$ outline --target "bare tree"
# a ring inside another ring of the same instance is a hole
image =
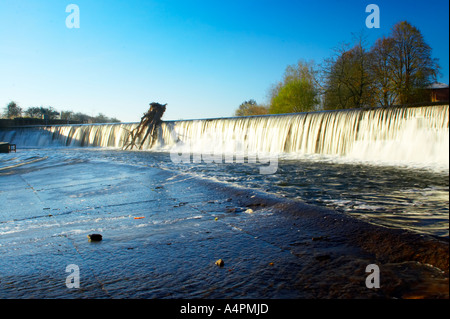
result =
[[[386,106],[393,105],[398,98],[398,92],[395,88],[395,83],[392,77],[393,70],[391,65],[394,42],[392,38],[384,37],[377,40],[371,50],[371,65],[370,70],[374,79],[373,86],[374,102],[381,106]]]
[[[325,61],[324,76],[325,76],[324,95],[324,109],[335,109],[358,108],[373,105],[372,86],[372,77],[370,71],[370,54],[365,47],[365,40],[361,34],[354,46],[350,49],[348,44],[342,44],[340,48],[335,49],[335,55]]]
[[[431,56],[432,49],[425,41],[420,31],[405,20],[398,23],[394,26],[390,37],[392,42],[390,61],[392,73],[391,78],[394,84],[394,89],[398,97],[398,103],[403,104],[421,101],[424,88],[436,79],[439,69],[438,61]]]

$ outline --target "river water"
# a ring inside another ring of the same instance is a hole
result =
[[[254,163],[200,162],[175,163],[168,152],[137,151],[123,151],[118,149],[91,147],[78,148],[72,147],[53,147],[51,148],[39,148],[19,149],[17,153],[3,154],[0,160],[0,174],[12,174],[16,170],[22,170],[37,164],[41,167],[57,165],[72,161],[112,162],[145,167],[154,167],[186,173],[243,188],[254,189],[284,197],[298,200],[311,204],[326,207],[349,214],[376,224],[407,229],[422,233],[449,238],[449,187],[448,170],[441,170],[393,165],[377,165],[360,162],[343,162],[336,158],[321,156],[304,156],[300,158],[293,158],[289,155],[278,157],[276,173],[270,174],[259,174],[262,163]]]

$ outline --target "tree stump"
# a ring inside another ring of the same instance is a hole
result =
[[[161,104],[156,102],[152,102],[148,111],[142,117],[139,125],[135,129],[131,130],[128,136],[127,141],[124,145],[123,149],[126,150],[135,147],[141,150],[146,140],[150,136],[149,146],[152,147],[155,142],[157,138],[157,130],[160,125],[162,121],[161,119],[166,109],[166,104]],[[136,144],[139,142],[139,145]]]

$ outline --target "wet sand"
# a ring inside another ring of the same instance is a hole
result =
[[[238,188],[169,170],[99,161],[63,161],[57,165],[47,165],[42,161],[1,171],[0,182],[0,298],[219,298],[333,299],[338,298],[448,298],[448,240],[396,229],[384,228],[332,211],[242,188]],[[366,288],[366,267],[374,263],[380,268],[380,288]],[[80,288],[68,288],[66,266],[76,264],[80,271]],[[87,234],[102,233],[103,241],[89,243]],[[225,262],[222,268],[214,264],[219,258]]]

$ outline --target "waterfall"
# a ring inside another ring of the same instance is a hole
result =
[[[195,152],[207,153],[216,148],[232,152],[237,144],[249,153],[291,154],[295,157],[313,154],[328,155],[350,160],[403,164],[420,164],[449,169],[449,122],[448,105],[437,106],[411,107],[399,107],[318,112],[220,119],[165,122],[162,126],[162,135],[159,146],[172,146],[175,140],[184,141],[186,147]],[[180,152],[185,151],[181,146]]]
[[[209,152],[213,149],[226,153],[241,150],[250,153],[287,154],[298,156],[313,154],[334,156],[351,160],[374,161],[389,161],[399,163],[425,163],[431,165],[438,165],[448,169],[449,165],[449,105],[435,105],[416,107],[399,107],[312,112],[304,113],[211,119],[170,121],[164,121],[159,129],[157,142],[153,149],[167,151],[177,146],[180,152]],[[6,141],[17,144],[17,148],[24,147],[73,146],[79,147],[86,146],[121,148],[126,140],[129,131],[136,127],[138,123],[117,123],[119,124],[62,125],[20,128],[0,130],[0,141]]]

